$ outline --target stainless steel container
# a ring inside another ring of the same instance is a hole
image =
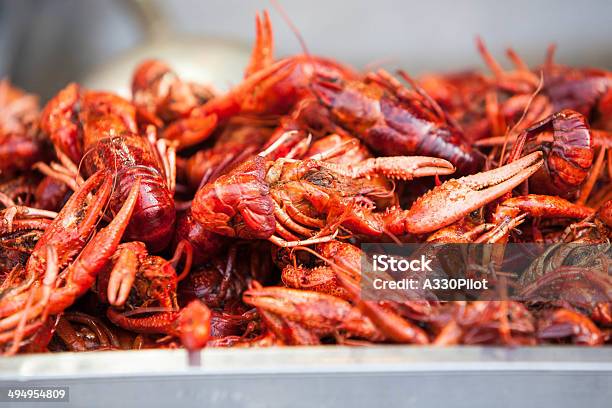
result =
[[[266,407],[270,406],[309,407],[336,406],[367,407],[525,407],[612,407],[612,348],[548,347],[517,348],[477,347],[453,347],[445,348],[394,346],[378,346],[365,348],[333,347],[245,349],[210,349],[190,355],[183,350],[154,350],[119,352],[69,353],[20,356],[0,359],[0,386],[69,386],[70,406],[96,407],[125,406],[168,407]],[[13,405],[23,407],[28,405],[20,402]]]

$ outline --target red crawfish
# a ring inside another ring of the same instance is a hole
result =
[[[302,247],[296,247],[295,249],[301,249],[314,255],[324,262],[315,262],[312,267],[301,263],[290,262],[283,267],[281,277],[284,284],[291,288],[314,291],[331,295],[347,300],[351,299],[349,294],[340,283],[333,268],[332,264],[342,269],[347,275],[347,279],[356,282],[360,282],[360,265],[362,253],[358,247],[340,241],[335,240],[315,245],[313,249]]]
[[[350,301],[370,319],[385,339],[400,343],[421,344],[421,345],[429,343],[429,339],[425,331],[409,319],[405,319],[393,306],[397,304],[383,304],[377,301],[363,299],[361,295],[362,291],[359,284],[361,280],[361,261],[362,255],[361,250],[347,243],[330,244],[320,247],[321,259],[330,266],[335,275],[338,287],[343,289]]]
[[[408,180],[418,177],[453,173],[454,167],[445,160],[428,157],[397,157],[371,158],[356,164],[342,164],[310,159],[305,161],[284,159],[273,161],[265,160],[265,152],[246,161],[227,174],[204,186],[197,192],[192,205],[192,216],[206,229],[222,235],[251,239],[267,239],[280,246],[292,246],[332,239],[339,224],[353,233],[376,237],[383,234],[388,225],[396,223],[401,219],[401,210],[393,206],[395,198],[384,177]],[[373,212],[375,208],[390,209],[389,213]],[[298,236],[306,236],[313,240],[302,241]],[[383,178],[374,178],[380,174]]]
[[[186,211],[179,213],[173,243],[174,248],[182,241],[186,241],[191,245],[193,253],[193,261],[194,265],[200,265],[204,262],[214,257],[225,249],[229,244],[229,238],[206,229],[194,219],[191,213],[191,209]]]
[[[391,340],[402,343],[410,343],[425,344],[429,341],[425,332],[415,324],[398,313],[399,309],[406,308],[411,309],[417,302],[395,303],[385,302],[385,304],[373,301],[361,299],[359,285],[361,281],[361,261],[363,254],[359,247],[336,240],[315,245],[313,249],[304,247],[296,247],[312,254],[324,262],[313,267],[308,267],[303,264],[295,265],[289,264],[283,268],[282,277],[283,283],[292,288],[334,296],[351,302],[359,307],[362,311],[377,327],[380,332],[381,339]]]
[[[408,90],[389,74],[382,70],[369,74],[364,81],[346,80],[340,76],[320,73],[314,78],[311,86],[320,102],[329,109],[334,122],[350,134],[360,139],[376,153],[386,156],[395,155],[420,155],[438,157],[448,160],[456,167],[459,174],[471,174],[481,168],[485,158],[466,142],[461,131],[428,95],[417,86],[415,91]]]
[[[277,277],[273,275],[274,269],[269,255],[270,245],[265,242],[246,242],[239,244],[234,244],[228,250],[221,253],[217,252],[214,257],[193,270],[179,285],[179,293],[181,302],[190,301],[194,299],[200,299],[211,308],[235,315],[243,313],[247,311],[241,300],[241,293],[247,289],[252,281],[267,282]]]
[[[110,93],[91,91],[83,91],[77,84],[70,84],[51,100],[44,109],[41,120],[41,126],[58,149],[66,154],[75,163],[81,162],[85,175],[89,176],[100,170],[111,170],[117,181],[110,205],[111,212],[116,213],[121,206],[136,178],[140,178],[141,191],[127,233],[127,238],[143,240],[153,252],[164,248],[170,243],[174,231],[175,211],[173,196],[174,172],[172,151],[163,151],[159,144],[155,145],[146,137],[138,133],[135,108],[131,103],[116,95]]]

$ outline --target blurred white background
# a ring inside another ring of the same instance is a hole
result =
[[[564,63],[612,68],[612,1],[536,0],[493,1],[481,0],[462,1],[444,0],[415,1],[373,0],[280,0],[281,4],[300,31],[312,53],[329,56],[362,67],[367,64],[385,60],[388,67],[402,67],[415,74],[433,70],[447,71],[482,65],[473,43],[475,35],[480,33],[498,58],[503,58],[505,46],[512,45],[531,65],[541,62],[548,44],[555,41],[558,45],[557,60]],[[0,0],[0,76],[8,75],[20,86],[48,97],[72,79],[82,79],[87,73],[144,41],[145,31],[130,0]],[[278,56],[299,52],[301,48],[295,36],[268,0],[159,0],[155,3],[174,32],[226,39],[249,48],[254,35],[254,15],[257,10],[270,9],[275,30]]]

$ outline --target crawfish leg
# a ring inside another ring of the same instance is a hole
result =
[[[515,217],[512,217],[505,219],[497,225],[491,230],[482,235],[475,240],[476,243],[496,243],[504,241],[511,231],[523,223],[527,215],[526,214],[522,214]]]
[[[338,233],[337,229],[332,235],[328,235],[304,240],[297,240],[289,241],[274,235],[267,239],[274,244],[281,247],[285,247],[306,246],[321,243],[333,241],[336,237]]]
[[[176,142],[167,140],[162,138],[158,140],[156,128],[150,124],[146,129],[147,138],[156,152],[166,180],[166,184],[171,193],[174,193],[176,184]]]
[[[12,206],[0,212],[2,215],[0,226],[1,229],[5,229],[9,233],[13,232],[13,227],[14,221],[17,216],[24,217],[37,217],[53,219],[57,216],[56,212],[34,208],[23,206]]]
[[[313,231],[295,222],[288,213],[283,210],[278,204],[279,203],[274,202],[274,214],[277,220],[281,222],[285,226],[298,233],[302,235],[309,236],[315,235]]]

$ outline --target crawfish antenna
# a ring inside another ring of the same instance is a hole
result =
[[[272,5],[279,13],[288,26],[294,34],[298,40],[303,51],[306,57],[309,61],[314,74],[308,81],[308,88],[312,91],[314,95],[318,95],[317,94],[314,89],[312,82],[313,77],[318,74],[317,71],[317,66],[308,48],[304,39],[299,30],[288,15],[285,10],[277,0],[270,0]]]
[[[295,35],[299,42],[305,54],[310,57],[310,53],[302,36],[300,32],[294,24],[284,9],[277,0],[270,0],[272,5],[279,13],[288,26],[292,31]]]
[[[505,138],[504,144],[500,153],[499,168],[504,164],[504,157],[507,146],[508,141],[510,136],[514,134],[516,130],[520,125],[526,116],[535,98],[540,92],[542,90],[544,79],[542,70],[540,72],[539,82],[537,87],[530,97],[523,111],[521,116],[511,129],[506,133]],[[523,144],[517,140],[511,153],[508,163],[513,161],[517,159],[519,154],[520,154],[519,149],[522,149]]]

